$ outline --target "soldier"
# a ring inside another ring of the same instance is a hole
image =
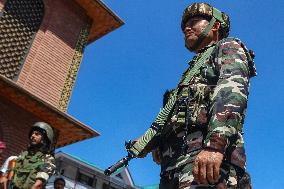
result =
[[[253,59],[253,56],[239,39],[233,38],[228,38],[230,27],[229,16],[206,3],[194,3],[185,9],[182,17],[181,28],[184,34],[185,45],[188,50],[196,54],[190,62],[189,68],[185,71],[177,88],[177,100],[166,122],[165,126],[171,130],[164,129],[159,131],[156,127],[159,117],[157,117],[151,128],[159,132],[159,138],[145,149],[146,153],[157,147],[153,154],[153,159],[161,165],[161,177],[159,189],[168,189],[211,188],[238,188],[238,182],[244,175],[246,163],[246,157],[244,148],[243,133],[243,125],[249,90],[249,81],[251,77],[256,75]],[[193,69],[197,70],[194,75],[187,83],[183,82]],[[130,153],[135,151],[134,144],[129,150]],[[175,94],[168,93],[166,96],[170,96]],[[138,156],[143,157],[143,153]]]
[[[18,156],[16,160],[16,164],[13,170],[14,171],[14,175],[9,185],[9,189],[39,189],[43,188],[50,176],[54,174],[55,170],[55,160],[53,155],[54,149],[54,135],[53,130],[51,126],[44,122],[36,122],[32,127],[29,133],[29,144],[27,150],[23,152]]]

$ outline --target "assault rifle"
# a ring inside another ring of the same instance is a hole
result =
[[[146,148],[150,146],[148,145],[153,142],[157,137],[160,131],[164,131],[167,130],[166,123],[171,115],[176,104],[178,100],[178,96],[183,92],[184,87],[189,85],[189,83],[195,75],[205,63],[208,58],[209,58],[215,47],[216,46],[212,46],[205,51],[202,55],[193,59],[194,67],[190,69],[189,68],[184,72],[180,81],[177,87],[164,107],[161,109],[156,118],[149,128],[137,141],[133,142],[129,142],[125,144],[126,150],[127,148],[128,155],[120,160],[115,164],[106,169],[105,172],[106,175],[110,175],[117,170],[123,166],[127,166],[129,161],[134,158],[141,156],[143,153],[147,152]]]
[[[128,155],[123,158],[113,165],[112,165],[105,170],[104,173],[105,175],[109,176],[115,172],[119,169],[123,167],[127,167],[128,166],[128,162],[135,157],[129,152],[129,149],[133,143],[132,141],[127,141],[129,142],[125,142],[125,147],[128,152]]]

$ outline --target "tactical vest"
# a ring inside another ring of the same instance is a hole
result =
[[[194,100],[195,101],[191,102],[190,95],[190,90],[188,85],[183,85],[179,86],[181,93],[178,95],[177,102],[175,105],[174,111],[172,113],[171,117],[174,115],[176,118],[176,123],[179,126],[190,125],[188,124],[196,123],[196,119],[197,120],[199,115],[197,115],[195,111],[196,107],[200,106],[200,103],[201,99],[199,98],[204,98],[203,95],[205,94],[204,90],[209,90],[207,86],[201,87],[198,88],[196,94],[198,94],[198,99],[194,99]],[[226,38],[220,41],[215,45],[214,49],[211,54],[211,57],[206,60],[205,59],[204,63],[208,61],[211,58],[211,59],[216,57],[218,52],[216,51],[218,47],[218,45],[227,40],[234,40],[240,43],[245,53],[248,60],[248,65],[250,76],[251,77],[255,76],[256,74],[256,70],[253,58],[249,51],[239,39],[229,37],[231,38]],[[194,64],[196,63],[198,59],[203,56],[201,52],[201,55],[197,56],[194,57],[188,64],[190,65],[190,69],[192,69]],[[207,70],[206,74],[215,75],[210,73],[215,71]],[[200,75],[201,74],[201,70],[199,70],[196,75]],[[169,97],[172,94],[168,94]],[[168,101],[166,100],[164,99],[164,101]],[[189,85],[191,84],[190,82]]]
[[[29,189],[32,187],[36,180],[36,175],[40,170],[42,167],[44,163],[43,156],[45,155],[41,152],[38,152],[33,155],[29,154],[27,150],[18,157],[16,163],[16,167],[14,168],[15,174],[13,179],[11,183],[11,187],[9,188],[14,188],[14,187],[22,189]]]

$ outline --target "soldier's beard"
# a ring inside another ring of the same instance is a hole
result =
[[[39,152],[39,151],[43,153],[47,153],[50,152],[50,143],[48,141],[44,140],[39,143],[32,143],[32,142],[31,140],[28,147],[28,151],[35,152]]]
[[[199,37],[195,35],[191,34],[192,35],[185,36],[185,47],[191,52],[196,52],[200,45],[200,44],[194,48],[193,48],[196,44],[197,40],[198,42]]]
[[[43,145],[42,143],[36,143],[36,144],[31,141],[28,147],[29,150],[34,151],[39,151]]]

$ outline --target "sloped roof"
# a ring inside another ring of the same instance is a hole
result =
[[[86,10],[87,15],[92,19],[92,24],[90,33],[88,41],[90,43],[94,41],[112,31],[124,24],[124,22],[113,12],[100,0],[74,0],[85,10]]]
[[[77,142],[78,141],[97,136],[99,136],[98,132],[85,125],[69,115],[61,111],[42,100],[24,89],[11,80],[4,77],[4,76],[0,75],[0,96],[2,96],[21,108],[37,117],[42,121],[46,122],[50,124],[60,132],[59,137],[57,141],[56,147],[60,147]]]

